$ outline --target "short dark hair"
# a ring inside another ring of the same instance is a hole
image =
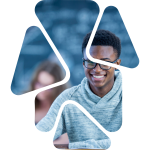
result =
[[[116,35],[109,31],[105,30],[97,30],[97,32],[95,34],[92,44],[92,46],[99,46],[97,45],[106,46],[111,46],[113,47],[115,52],[117,52],[117,57],[118,59],[121,53],[121,42],[120,40]],[[87,34],[84,38],[82,45],[82,54],[84,54],[84,51],[88,43],[89,39],[91,35],[91,32]]]

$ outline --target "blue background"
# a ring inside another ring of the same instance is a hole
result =
[[[100,10],[98,6],[95,2],[83,0],[79,1],[72,1],[56,0],[54,1],[43,1],[38,3],[35,8],[35,12],[37,16],[46,30],[48,34],[54,43],[59,52],[68,66],[70,70],[71,75],[70,80],[72,86],[79,84],[85,75],[82,64],[82,51],[81,49],[84,36],[93,29],[95,23]],[[62,67],[60,63],[46,39],[43,34],[38,27],[30,27],[26,32],[25,36],[16,67],[11,86],[11,89],[14,94],[21,94],[28,89],[31,79],[32,75],[39,63],[47,59],[54,61]],[[105,29],[110,31],[117,35],[121,39],[122,49],[120,58],[122,59],[121,65],[126,67],[133,68],[137,66],[139,62],[139,60],[121,17],[116,7],[111,6],[106,8],[103,15],[99,25],[98,29]]]

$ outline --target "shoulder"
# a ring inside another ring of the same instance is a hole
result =
[[[82,94],[80,93],[84,93],[82,92],[83,90],[83,84],[85,84],[84,81],[85,83],[85,79],[84,79],[80,82],[82,83],[76,86],[74,86],[65,90],[56,98],[54,102],[56,101],[57,103],[59,100],[59,104],[61,101],[62,103],[67,100],[72,99],[74,97],[78,97]]]
[[[70,97],[75,96],[82,93],[83,91],[84,89],[85,91],[85,86],[88,85],[88,81],[86,77],[84,77],[81,82],[82,83],[76,86],[74,86],[64,91],[62,94],[68,95]]]
[[[71,98],[74,94],[78,93],[81,86],[81,84],[80,84],[76,86],[74,86],[63,91],[59,96],[62,96],[67,98]]]

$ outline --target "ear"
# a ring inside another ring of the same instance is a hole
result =
[[[120,65],[121,61],[121,59],[118,59],[116,63],[118,64],[116,65]]]
[[[84,66],[84,60],[83,62],[83,68]]]
[[[121,59],[118,59],[116,63],[118,65],[122,64],[121,63]],[[114,69],[117,70],[117,68]]]

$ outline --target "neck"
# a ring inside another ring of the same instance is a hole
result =
[[[108,86],[108,84],[103,87],[94,87],[89,84],[91,91],[98,96],[102,98],[103,97],[111,90],[114,84],[114,80],[112,80],[109,84]]]
[[[52,103],[49,99],[45,99],[47,100],[38,100],[38,106],[39,108],[43,108],[50,107]]]

